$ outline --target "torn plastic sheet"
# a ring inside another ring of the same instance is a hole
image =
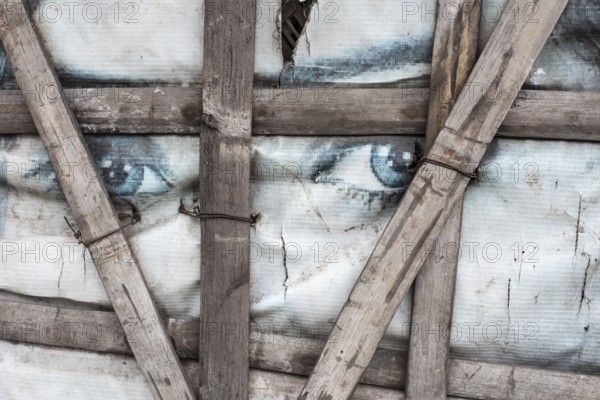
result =
[[[600,293],[599,257],[600,207],[600,158],[597,144],[540,141],[498,140],[492,145],[479,170],[479,180],[470,185],[465,198],[460,260],[451,338],[452,351],[460,357],[531,364],[585,372],[600,372],[600,317],[596,300]],[[411,176],[415,139],[410,137],[328,138],[272,138],[253,140],[252,190],[253,209],[261,215],[251,237],[251,315],[259,329],[305,336],[327,333],[379,238]],[[181,199],[189,205],[198,197],[198,140],[190,137],[101,137],[86,138],[110,193],[135,204],[142,212],[142,223],[127,229],[149,287],[162,313],[167,317],[191,319],[199,318],[200,234],[198,220],[177,213]],[[89,257],[84,261],[83,251],[62,219],[71,216],[39,138],[21,135],[0,138],[1,183],[0,187],[1,247],[0,290],[38,297],[63,298],[98,306],[111,307]],[[404,300],[385,336],[393,341],[408,337],[411,295]],[[418,334],[448,334],[439,327],[418,327]],[[456,242],[427,249],[447,256]]]
[[[426,86],[430,68],[436,8],[436,0],[430,0],[419,2],[402,2],[378,0],[366,2],[343,2],[320,0],[312,7],[309,20],[305,28],[304,37],[299,39],[295,57],[295,66],[288,69],[287,81],[293,83],[327,82],[346,83],[391,83],[401,80],[421,78]]]

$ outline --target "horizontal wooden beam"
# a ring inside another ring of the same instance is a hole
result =
[[[299,89],[254,89],[253,135],[290,135],[294,136],[345,135],[424,135],[430,89],[342,89],[319,87]],[[66,95],[85,134],[199,134],[202,122],[201,87],[118,87],[105,88],[66,89]],[[569,92],[521,90],[496,136],[514,138],[600,141],[600,107],[600,92]],[[22,91],[0,90],[0,134],[37,133],[25,101],[25,97],[33,97],[38,101],[53,101],[53,88],[41,86]],[[444,91],[434,91],[432,95],[441,96]],[[469,90],[479,89],[475,86]]]
[[[107,311],[91,311],[46,305],[0,300],[0,340],[110,353],[131,354],[124,332],[115,313]],[[518,366],[478,362],[451,358],[448,375],[448,393],[453,396],[476,399],[529,400],[538,400],[550,398],[561,398],[593,400],[600,389],[600,376],[562,372]],[[264,327],[262,331],[254,330],[244,334],[250,338],[250,366],[255,369],[287,374],[277,376],[283,386],[273,381],[272,386],[275,393],[289,389],[290,398],[299,391],[304,382],[302,378],[290,378],[286,375],[308,376],[325,344],[324,338],[310,338],[286,336]],[[362,383],[397,390],[403,388],[406,377],[407,355],[405,345],[397,343],[385,343],[385,347],[379,347],[363,376]],[[183,363],[190,383],[197,389],[197,363],[191,362],[199,357],[199,322],[169,319],[166,324],[168,334],[173,340],[178,356],[191,360]],[[279,399],[283,397],[253,397],[251,393],[267,393],[268,387],[258,386],[251,373],[250,394],[253,399]],[[131,324],[124,327],[135,340],[136,325]],[[294,380],[293,388],[295,392],[285,384],[290,379]],[[359,386],[356,396],[368,388]],[[196,368],[191,373],[189,368]]]

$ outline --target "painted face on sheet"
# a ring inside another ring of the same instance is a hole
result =
[[[253,192],[254,210],[260,213],[251,250],[253,318],[260,323],[277,319],[297,323],[309,330],[318,323],[323,327],[336,315],[412,177],[414,138],[398,137],[385,139],[256,139],[254,145]],[[120,212],[127,214],[129,205],[134,204],[142,213],[142,223],[127,229],[146,279],[161,309],[171,317],[197,318],[199,314],[199,296],[200,240],[199,221],[177,213],[181,198],[189,206],[197,195],[199,141],[194,137],[139,137],[91,137],[87,139],[99,172]],[[39,137],[19,136],[5,139],[0,155],[4,166],[15,166],[15,171],[8,168],[1,186],[8,195],[3,197],[3,240],[26,244],[28,249],[59,242],[66,259],[56,258],[51,247],[39,263],[30,255],[22,262],[22,251],[10,256],[0,280],[3,289],[40,297],[61,297],[109,306],[108,300],[88,256],[84,259],[84,249],[77,244],[62,217],[71,215]],[[405,303],[395,324],[406,321],[408,309]],[[76,255],[72,260],[68,258],[70,250]]]
[[[530,89],[544,89],[582,91],[597,91],[600,87],[600,61],[598,56],[600,39],[600,8],[597,1],[589,0],[578,0],[569,2],[534,65],[524,87]],[[480,40],[480,47],[482,50],[496,25],[507,0],[484,0],[482,4],[482,18]],[[534,2],[524,2],[512,10],[512,16],[523,21],[536,23],[536,15],[539,11]]]
[[[321,83],[380,84],[407,81],[424,86],[428,84],[436,14],[436,0],[399,3],[386,0],[338,3],[334,1],[317,2],[312,8],[304,32],[299,38],[294,56],[294,65],[283,65],[279,35],[277,31],[278,10],[270,0],[257,1],[257,16],[255,70],[257,81],[271,84],[279,82],[285,85]],[[29,0],[29,8],[63,83],[104,82],[128,84],[163,83],[192,84],[201,81],[202,59],[202,2],[160,0],[149,2],[116,2],[109,0],[61,3],[50,0]],[[538,89],[593,90],[600,88],[600,70],[597,53],[600,36],[600,10],[594,0],[571,0],[539,57],[525,86]],[[502,12],[507,0],[487,0],[483,2],[480,42],[480,49],[485,45]],[[513,12],[515,18],[534,22],[537,12],[530,1]],[[0,52],[0,79],[5,86],[14,85],[14,79],[4,56]],[[452,16],[453,5],[449,3],[447,13]]]
[[[170,315],[187,316],[197,314],[198,266],[188,260],[197,259],[199,237],[195,222],[178,214],[177,210],[180,199],[191,201],[197,184],[198,152],[193,138],[161,137],[87,137],[88,144],[96,163],[97,171],[105,183],[117,211],[126,223],[136,207],[142,215],[142,223],[128,228],[126,233],[143,270],[146,280],[160,307]],[[110,305],[92,263],[90,255],[76,242],[63,217],[73,220],[59,185],[56,171],[52,166],[39,138],[31,136],[3,137],[0,149],[3,176],[0,183],[0,206],[3,248],[2,255],[5,267],[1,281],[3,289],[29,295],[43,297],[62,297],[79,301]],[[89,166],[70,165],[64,168],[64,172],[91,174]],[[176,247],[176,251],[169,251],[169,247]]]
[[[253,161],[253,201],[255,211],[261,213],[253,238],[252,259],[253,316],[260,329],[266,330],[278,328],[291,335],[323,334],[329,331],[333,322],[393,212],[402,194],[412,179],[415,145],[415,139],[403,137],[399,138],[340,139],[274,138],[256,139]],[[409,303],[405,301],[390,328],[398,335],[410,314]],[[279,326],[271,326],[273,320],[279,321]],[[299,326],[306,330],[299,334]]]

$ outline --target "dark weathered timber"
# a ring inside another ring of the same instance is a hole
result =
[[[0,300],[0,340],[101,352],[131,354],[131,350],[124,338],[125,334],[115,313],[107,311],[92,311],[41,304],[32,304]],[[540,400],[550,398],[595,400],[600,387],[600,376],[569,373],[528,367],[486,363],[456,359],[450,359],[448,381],[448,391],[449,395],[481,399],[524,400]],[[285,373],[279,376],[283,380],[291,375],[308,376],[326,342],[312,338],[286,336],[276,333],[251,330],[250,338],[250,366],[255,369]],[[361,383],[396,389],[404,388],[407,355],[401,343],[385,343],[385,347],[379,347],[362,378]],[[168,319],[167,330],[180,357],[198,359],[199,327],[197,321]],[[265,392],[268,388],[251,379],[250,396],[254,393],[277,395],[279,390],[272,382],[273,391]],[[196,363],[186,362],[188,380],[196,389],[199,373]],[[96,337],[96,332],[102,332],[101,337]]]
[[[350,398],[401,301],[415,278],[424,261],[422,250],[429,248],[438,235],[452,209],[457,206],[469,179],[455,170],[426,163],[421,166],[403,197],[396,212],[389,223],[354,287],[335,324],[331,335],[307,383],[299,395],[298,400],[346,399]],[[466,172],[478,165],[531,69],[533,63],[554,27],[568,0],[546,1],[539,9],[536,24],[514,19],[511,12],[525,0],[510,0],[489,41],[468,80],[469,89],[481,86],[483,90],[463,90],[438,137],[426,157],[431,161],[447,164]],[[498,88],[503,90],[497,95]]]
[[[253,135],[319,136],[324,135],[422,135],[426,129],[429,89],[314,89],[254,89]],[[84,134],[168,134],[199,135],[202,122],[201,89],[197,87],[163,87],[146,88],[134,87],[65,89],[66,95]],[[597,127],[600,126],[600,93],[522,90],[499,130],[497,137],[591,141],[600,141]],[[29,134],[37,132],[24,98],[36,95],[3,89],[0,93],[0,134]]]
[[[60,83],[28,14],[24,2],[18,1],[13,3],[13,14],[0,13],[0,37],[20,87],[44,87],[47,97],[27,97],[27,104],[55,170],[64,172],[57,174],[58,178],[83,239],[88,242],[97,239],[88,249],[120,321],[125,326],[135,325],[137,335],[128,337],[131,347],[150,390],[155,399],[193,399],[194,395],[184,377],[179,360],[167,335],[157,309],[147,289],[142,274],[122,231],[117,231],[120,227],[119,220],[101,178],[95,168],[89,168],[94,162],[75,118],[69,107]]]
[[[410,338],[406,388],[406,399],[411,400],[445,400],[447,396],[447,375],[449,356],[450,338],[421,333],[435,331],[438,326],[443,331],[450,328],[452,316],[458,257],[441,257],[433,251],[427,258],[415,281],[411,323],[419,328]],[[433,50],[431,80],[430,86],[434,95],[430,97],[426,136],[426,152],[432,146],[465,84],[476,60],[478,43],[481,3],[464,0],[439,0],[437,6],[438,10]],[[460,240],[463,200],[461,195],[437,239],[438,247],[456,249]],[[451,5],[456,12],[451,19],[447,12]]]
[[[200,209],[203,213],[227,215],[240,218],[249,218],[251,213],[250,196],[250,148],[252,121],[256,0],[225,0],[207,5],[204,16],[204,51],[202,113],[203,124],[200,131]],[[200,346],[200,397],[204,400],[248,400],[249,349],[248,336],[250,305],[250,266],[249,255],[250,223],[230,218],[201,218],[201,307]]]

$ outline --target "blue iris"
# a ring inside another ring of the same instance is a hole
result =
[[[397,188],[405,186],[410,183],[412,176],[408,169],[413,157],[404,158],[402,152],[395,151],[391,145],[375,145],[371,152],[371,168],[376,177],[384,186],[392,188]]]
[[[111,160],[107,155],[97,163],[103,181],[106,185],[109,192],[121,196],[128,196],[136,194],[144,179],[144,166],[139,164],[120,159]]]

